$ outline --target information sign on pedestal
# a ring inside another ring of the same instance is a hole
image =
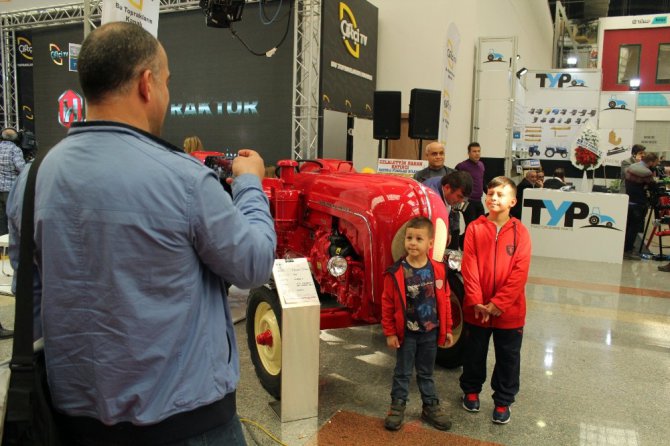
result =
[[[282,347],[281,395],[280,408],[277,404],[271,405],[279,415],[281,422],[287,422],[310,418],[318,415],[319,336],[320,324],[320,304],[306,257],[294,259],[276,259],[273,268],[273,275],[282,308]]]

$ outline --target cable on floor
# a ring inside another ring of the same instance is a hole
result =
[[[245,418],[240,418],[241,422],[255,427],[259,429],[269,437],[273,441],[281,446],[289,446],[285,443],[284,443],[273,434],[266,428],[259,423],[253,420]]]

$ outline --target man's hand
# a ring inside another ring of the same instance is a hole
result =
[[[452,333],[448,333],[446,336],[446,339],[443,345],[438,346],[442,348],[447,348],[453,345],[453,335]]]
[[[236,177],[243,174],[254,174],[262,181],[265,171],[264,163],[262,158],[256,151],[249,149],[242,149],[238,151],[238,156],[234,159],[232,167],[233,176]],[[232,178],[228,178],[229,185],[232,181]]]
[[[395,335],[391,335],[393,336],[387,336],[386,341],[387,339],[387,347],[392,348],[396,349],[400,348],[400,344],[397,336]]]

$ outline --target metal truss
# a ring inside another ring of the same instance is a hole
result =
[[[292,134],[292,158],[297,159],[315,159],[318,155],[319,97],[320,42],[321,26],[321,0],[297,0],[295,8],[294,36],[293,99]]]
[[[15,46],[15,33],[12,31],[5,32],[3,28],[2,36],[3,38],[0,50],[2,59],[2,73],[1,90],[2,100],[0,106],[0,117],[4,127],[12,127],[16,128],[18,123],[18,103],[17,88],[16,65],[15,54],[14,50]]]

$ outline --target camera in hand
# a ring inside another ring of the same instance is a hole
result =
[[[221,180],[225,180],[225,179],[233,176],[232,167],[233,161],[236,155],[232,154],[227,154],[225,155],[207,156],[204,161],[204,165],[215,171]]]

